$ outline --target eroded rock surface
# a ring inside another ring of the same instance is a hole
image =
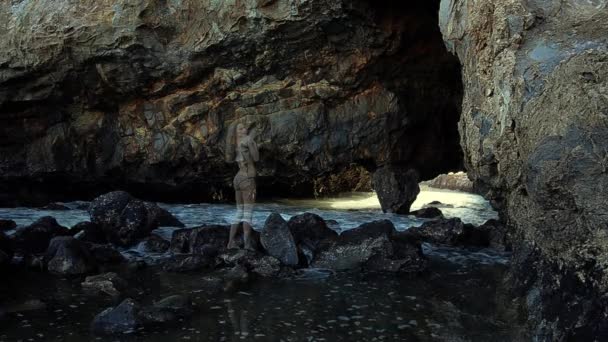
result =
[[[212,201],[232,198],[231,180],[237,167],[224,161],[224,142],[228,126],[239,118],[256,126],[261,157],[258,165],[260,194],[274,195],[310,195],[369,188],[370,174],[383,165],[405,166],[418,170],[424,180],[462,164],[456,128],[462,94],[457,59],[446,51],[437,25],[437,1],[398,2],[346,1],[150,1],[48,1],[28,0],[0,3],[0,202],[14,204],[24,200],[43,204],[66,197],[90,197],[119,187],[145,199]]]
[[[604,0],[593,1],[491,0],[487,1],[445,0],[441,3],[440,22],[447,45],[458,54],[463,68],[464,96],[460,130],[467,169],[477,188],[499,208],[513,230],[515,249],[513,281],[526,296],[535,338],[539,341],[605,339],[608,335],[606,319],[608,308],[604,295],[608,289],[608,219],[605,208],[608,177],[606,170],[608,135],[608,3]]]

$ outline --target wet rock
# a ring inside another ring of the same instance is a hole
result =
[[[170,250],[175,253],[204,254],[209,247],[213,247],[217,250],[224,250],[228,242],[229,234],[229,226],[213,225],[207,225],[205,226],[175,230],[172,235]]]
[[[60,203],[50,203],[39,209],[45,210],[58,211],[65,211],[70,210],[72,209]]]
[[[98,224],[89,221],[85,221],[77,224],[72,227],[70,231],[76,239],[80,240],[94,243],[103,244],[107,242],[104,232]]]
[[[446,204],[439,201],[433,201],[423,205],[423,208],[437,207],[442,208],[453,208],[454,206],[450,204]]]
[[[11,230],[16,228],[17,226],[14,220],[0,219],[0,232],[3,231]]]
[[[161,224],[165,226],[184,226],[180,222],[164,209],[160,208],[155,204],[141,201],[122,191],[114,191],[98,197],[92,201],[89,210],[91,217],[91,221],[100,225],[109,241],[126,246],[132,245],[142,238],[148,236],[152,230],[158,228]]]
[[[325,220],[326,225],[331,229],[337,232],[340,230],[340,226],[338,222],[335,220],[331,219],[329,220]]]
[[[312,263],[313,267],[326,268],[338,270],[361,269],[366,262],[373,258],[385,258],[392,254],[392,247],[390,238],[396,231],[392,223],[388,220],[382,220],[363,224],[354,229],[343,232],[336,238],[331,238],[323,241],[318,248]]]
[[[45,258],[49,272],[62,275],[76,275],[85,274],[93,271],[96,267],[94,260],[84,243],[72,237],[55,237],[50,242]]]
[[[107,308],[95,317],[91,325],[91,329],[95,334],[106,335],[122,334],[133,333],[141,325],[141,321],[138,315],[141,307],[136,302],[129,298],[127,298],[117,306],[112,308]]]
[[[122,291],[126,289],[128,285],[126,281],[121,278],[114,272],[107,273],[91,276],[86,277],[85,281],[81,285],[83,288],[85,290],[92,293],[104,293],[111,296],[116,297],[120,296]]]
[[[152,234],[152,235],[145,239],[143,243],[146,250],[150,252],[157,253],[164,253],[168,251],[170,247],[170,242],[157,235]]]
[[[42,253],[46,251],[52,238],[59,236],[69,236],[70,234],[69,229],[58,224],[54,217],[46,216],[37,220],[30,225],[17,230],[13,236],[13,239],[16,249],[24,253]]]
[[[253,274],[256,274],[262,277],[275,277],[279,275],[281,271],[281,263],[278,259],[271,256],[261,256],[261,257],[249,259],[247,264]]]
[[[171,258],[164,262],[163,269],[170,272],[188,272],[197,271],[203,269],[210,269],[214,267],[215,263],[212,258],[203,255],[197,254],[178,254],[171,257]]]
[[[505,251],[510,251],[512,248],[512,238],[507,226],[503,223],[497,220],[491,219],[482,225],[476,228],[482,232],[487,232],[489,241],[488,246],[495,249]]]
[[[413,215],[419,218],[425,218],[432,219],[441,218],[443,217],[443,213],[438,209],[434,207],[426,207],[428,208],[424,208],[408,213],[411,215]]]
[[[339,236],[336,232],[328,227],[325,221],[318,215],[311,213],[306,213],[298,215],[292,216],[287,223],[296,244],[304,243],[314,248],[323,239]]]
[[[425,185],[433,188],[440,189],[457,190],[455,191],[472,192],[473,190],[473,183],[468,177],[466,173],[462,172],[458,172],[456,173],[452,173],[444,174],[440,175],[433,179],[429,181],[422,182],[421,185]]]
[[[260,235],[260,242],[268,254],[276,258],[286,265],[294,266],[298,265],[298,256],[297,247],[288,225],[286,221],[279,214],[273,211],[265,221],[264,228]]]
[[[3,253],[5,257],[5,263],[9,263],[12,258],[14,253],[13,248],[13,244],[11,240],[4,232],[0,231],[0,252],[4,252]],[[0,265],[4,263],[0,262]]]
[[[100,265],[117,264],[121,263],[126,261],[125,257],[110,244],[88,244],[90,253],[95,262]]]
[[[412,227],[405,232],[413,236],[421,241],[439,244],[452,245],[458,244],[464,232],[464,223],[458,218],[453,218],[449,219],[444,219],[426,222],[419,227]]]
[[[415,200],[420,190],[418,183],[418,173],[414,170],[410,169],[408,170],[393,166],[384,166],[375,171],[372,178],[373,186],[377,194],[383,211],[391,213],[404,214],[409,213],[410,207]]]

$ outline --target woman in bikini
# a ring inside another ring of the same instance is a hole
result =
[[[251,250],[255,250],[251,237],[252,231],[252,220],[253,208],[256,197],[256,184],[255,180],[256,174],[255,162],[259,160],[259,154],[254,133],[248,134],[248,127],[243,123],[237,123],[235,128],[230,131],[237,133],[230,134],[228,138],[228,145],[226,151],[226,161],[238,163],[239,170],[233,181],[235,192],[237,211],[236,219],[231,226],[229,236],[228,249],[234,248],[238,248],[235,238],[237,234],[239,223],[243,221],[243,236],[245,249]]]

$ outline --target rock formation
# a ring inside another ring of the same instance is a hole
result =
[[[284,1],[133,1],[59,1],[19,0],[0,3],[0,204],[43,203],[64,198],[89,198],[120,187],[140,198],[155,200],[227,200],[233,196],[230,179],[236,172],[236,166],[223,161],[226,130],[237,119],[252,123],[257,131],[261,157],[258,167],[258,195],[301,195],[324,194],[368,187],[371,172],[385,165],[416,169],[423,180],[460,166],[462,158],[456,128],[462,95],[458,60],[446,51],[437,23],[438,1],[398,2],[294,0]],[[337,182],[335,175],[347,175],[347,180]]]
[[[446,43],[459,56],[463,69],[464,94],[462,116],[459,126],[467,170],[479,189],[491,200],[514,230],[515,252],[512,282],[526,298],[536,341],[605,339],[608,335],[608,300],[605,295],[608,290],[608,218],[605,211],[605,190],[608,186],[606,167],[608,130],[608,2],[604,0],[589,1],[497,0],[479,1],[445,0],[441,2],[440,22]]]

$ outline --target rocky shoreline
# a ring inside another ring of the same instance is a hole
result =
[[[13,268],[28,269],[32,272],[45,272],[61,277],[81,278],[81,288],[94,295],[109,296],[123,301],[117,306],[103,310],[90,325],[94,334],[124,334],[154,324],[174,322],[192,314],[193,309],[187,296],[173,295],[149,305],[136,302],[128,296],[137,286],[120,277],[116,272],[127,269],[131,272],[150,267],[164,272],[200,274],[207,296],[218,292],[235,291],[251,281],[264,278],[278,279],[292,277],[301,270],[310,267],[335,271],[370,272],[415,276],[429,271],[427,259],[422,252],[421,243],[430,243],[447,246],[469,246],[505,249],[504,227],[493,220],[480,227],[462,223],[459,219],[444,219],[438,209],[434,209],[434,218],[420,227],[398,232],[390,221],[384,220],[365,223],[356,228],[338,234],[318,215],[309,213],[293,216],[287,222],[277,213],[270,214],[260,232],[254,231],[255,252],[241,248],[226,250],[229,226],[211,225],[189,228],[179,228],[180,222],[169,213],[148,202],[139,201],[127,193],[118,191],[103,195],[91,202],[89,209],[92,221],[79,223],[70,229],[60,226],[53,217],[44,217],[28,226],[20,228],[8,236],[0,231],[0,255],[4,257],[0,272],[7,274]],[[122,247],[141,244],[151,253],[161,253],[165,256],[151,263],[126,259],[118,250]],[[168,224],[176,226],[169,242],[154,234],[155,227]],[[13,229],[15,225],[8,221],[3,221],[3,226]],[[429,209],[414,214],[429,216]]]

